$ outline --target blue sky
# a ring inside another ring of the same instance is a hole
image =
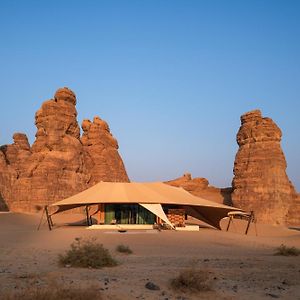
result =
[[[120,151],[131,180],[140,181],[169,180],[188,172],[197,177],[205,177],[215,186],[229,186],[233,177],[232,170],[237,147],[235,139],[240,123],[239,116],[245,112],[259,107],[265,116],[271,117],[283,131],[282,145],[288,164],[288,174],[299,192],[300,188],[300,141],[299,137],[300,87],[300,1],[269,0],[249,1],[184,0],[138,1],[26,1],[0,0],[0,102],[0,144],[12,143],[12,132],[26,132],[32,144],[35,135],[34,114],[44,100],[51,98],[58,87],[68,86],[77,94],[78,121],[98,115],[109,123],[112,132],[119,142]]]

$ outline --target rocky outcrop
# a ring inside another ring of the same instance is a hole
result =
[[[81,141],[79,125],[77,121],[76,100],[75,94],[69,88],[62,88],[55,93],[54,98],[43,103],[41,108],[36,112],[35,123],[37,128],[36,139],[31,148],[26,135],[18,133],[13,136],[14,141],[12,145],[1,146],[0,155],[0,192],[10,210],[17,211],[33,211],[37,208],[65,198],[81,191],[100,181],[129,181],[121,158],[118,153],[117,143],[110,133],[106,123],[97,117],[89,128],[84,125],[84,135]],[[104,130],[103,126],[104,122],[106,126]]]
[[[290,208],[296,200],[297,196],[295,190],[286,173],[287,166],[283,152],[280,145],[282,133],[278,126],[269,118],[264,118],[259,110],[254,110],[241,116],[241,126],[237,135],[237,141],[239,149],[236,155],[234,166],[233,191],[232,197],[233,205],[249,211],[254,210],[258,221],[272,224],[285,224],[289,223]]]
[[[10,171],[8,167],[6,159],[4,153],[1,151],[5,150],[4,147],[1,147],[0,150],[0,211],[6,211],[8,210],[8,206],[5,200],[6,197],[5,196],[9,190],[9,189],[11,182],[11,178],[13,175]]]
[[[191,174],[187,173],[181,177],[164,183],[177,187],[181,187],[192,194],[196,196],[200,197],[219,203],[228,205],[232,204],[231,200],[231,196],[232,188],[218,188],[211,186],[206,178],[192,178]]]
[[[287,225],[300,227],[300,194],[297,194],[297,197],[293,198],[292,202],[289,208],[287,215]]]
[[[108,124],[97,116],[92,122],[89,120],[84,120],[82,124],[83,134],[81,141],[83,145],[84,152],[88,155],[88,159],[86,161],[86,165],[91,175],[90,181],[92,185],[98,182],[100,177],[103,181],[124,182],[128,181],[128,177],[122,160],[118,152],[118,148],[119,148],[117,140],[111,134]]]

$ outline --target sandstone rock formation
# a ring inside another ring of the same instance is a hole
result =
[[[84,134],[81,141],[80,130],[77,120],[76,96],[69,88],[62,88],[56,92],[54,98],[43,103],[41,108],[36,112],[35,123],[37,127],[36,139],[31,148],[25,134],[18,133],[13,136],[14,141],[12,145],[2,146],[0,150],[0,193],[11,211],[34,211],[36,207],[55,202],[77,193],[100,181],[129,181],[121,158],[118,153],[118,146],[116,141],[112,136],[106,123],[97,118],[88,127],[85,120],[83,128]]]
[[[92,122],[89,120],[84,120],[82,124],[83,134],[81,141],[83,145],[84,152],[88,155],[88,159],[86,161],[86,166],[89,170],[91,175],[90,183],[94,184],[98,182],[100,177],[103,181],[112,181],[114,182],[119,181],[124,182],[129,181],[122,160],[118,152],[118,143],[111,133],[108,124],[97,116]]]
[[[297,198],[296,192],[286,173],[287,166],[283,152],[280,145],[282,133],[278,126],[269,118],[264,118],[259,110],[253,110],[241,116],[241,126],[237,135],[237,142],[239,146],[234,165],[234,176],[232,184],[233,188],[232,200],[234,206],[240,207],[248,211],[253,210],[259,221],[271,224],[286,224],[291,222],[289,215],[293,209],[297,209],[294,205]],[[300,212],[298,207],[298,217]]]
[[[290,206],[287,215],[287,219],[286,224],[291,226],[295,226],[299,227],[300,225],[300,194],[299,194],[294,198],[293,196],[292,202]]]
[[[192,178],[191,174],[187,173],[181,177],[170,181],[164,182],[170,185],[183,188],[192,194],[196,196],[200,197],[223,204],[230,205],[232,204],[231,200],[231,196],[232,188],[217,188],[213,186],[210,186],[208,180],[204,178]]]

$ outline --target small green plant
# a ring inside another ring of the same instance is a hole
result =
[[[72,287],[66,288],[68,287],[54,286],[48,286],[50,287],[36,288],[30,288],[20,292],[10,293],[2,293],[1,299],[6,300],[16,300],[20,299],[25,300],[81,300],[91,299],[100,300],[102,299],[101,295],[97,289],[98,288],[92,287],[78,288]]]
[[[172,288],[175,290],[178,290],[184,292],[196,292],[211,291],[209,271],[199,270],[197,270],[193,268],[190,269],[187,269],[180,272],[178,276],[172,279],[170,283]]]
[[[122,253],[127,254],[131,254],[134,252],[129,248],[130,247],[122,244],[121,244],[116,247],[116,251]]]
[[[281,243],[280,247],[276,248],[275,251],[274,255],[285,256],[296,256],[300,255],[300,249],[299,249],[295,247],[287,247],[286,245],[282,244]]]
[[[78,267],[87,268],[94,268],[96,269],[104,267],[109,267],[116,266],[117,262],[115,260],[111,255],[108,250],[103,247],[103,245],[97,242],[96,239],[87,239],[75,238],[75,241],[71,244],[71,248],[63,255],[59,255],[59,264],[62,266]]]

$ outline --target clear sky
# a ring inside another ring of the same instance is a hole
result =
[[[235,139],[240,123],[240,114],[259,107],[265,116],[271,117],[283,131],[282,145],[288,164],[288,174],[299,192],[300,188],[300,25],[300,1],[258,0],[241,1],[191,0],[86,1],[30,1],[0,0],[0,144],[12,143],[12,132],[26,132],[32,144],[35,135],[34,114],[44,100],[51,98],[58,87],[68,86],[76,93],[78,101],[77,107],[79,121],[98,115],[109,123],[112,132],[119,142],[120,151],[131,180],[140,181],[169,180],[188,172],[197,177],[205,177],[215,186],[230,186],[233,175],[232,170],[237,147]]]

